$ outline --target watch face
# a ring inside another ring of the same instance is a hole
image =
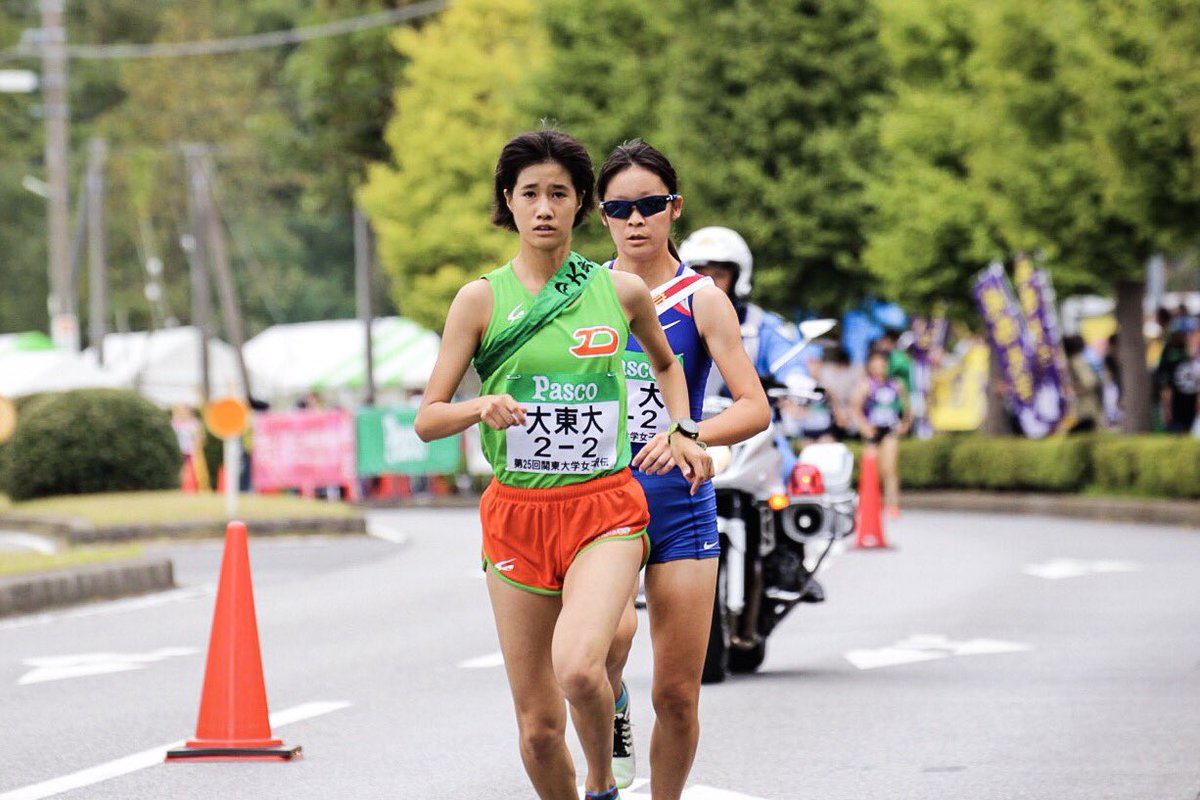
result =
[[[692,438],[698,437],[699,433],[699,426],[694,420],[688,419],[682,419],[674,421],[680,432]]]

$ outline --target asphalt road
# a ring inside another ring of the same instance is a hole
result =
[[[822,576],[830,600],[821,607],[801,607],[776,630],[761,673],[703,689],[703,737],[687,800],[911,799],[1197,800],[1200,781],[1200,534],[1176,529],[1015,517],[910,512],[888,528],[895,550],[847,551]],[[515,728],[478,561],[478,526],[472,511],[381,512],[374,520],[393,541],[364,537],[255,540],[251,552],[269,700],[285,743],[303,745],[305,758],[289,764],[161,764],[161,748],[193,734],[221,550],[213,543],[169,546],[183,590],[138,601],[91,606],[41,617],[0,620],[0,798],[399,798],[460,800],[531,797],[515,748]],[[639,637],[628,674],[644,774],[651,720],[648,643]],[[648,798],[648,788],[635,787],[628,800]]]

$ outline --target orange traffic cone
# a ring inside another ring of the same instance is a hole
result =
[[[301,747],[283,747],[281,739],[273,738],[270,726],[254,604],[245,523],[233,522],[228,524],[196,734],[182,749],[168,751],[166,760],[289,760],[301,754]]]
[[[181,491],[188,493],[194,493],[198,491],[198,483],[196,474],[191,457],[186,457],[181,469]]]
[[[881,508],[881,496],[877,457],[874,448],[869,447],[864,450],[861,463],[857,531],[855,543],[856,548],[885,548],[889,546],[884,536]]]

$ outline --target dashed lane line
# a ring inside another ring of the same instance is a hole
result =
[[[184,740],[178,740],[73,773],[28,786],[0,793],[0,800],[40,800],[164,763],[166,751],[184,746]],[[270,714],[270,723],[273,729],[349,707],[350,702],[338,701],[315,701]]]

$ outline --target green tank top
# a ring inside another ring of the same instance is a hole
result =
[[[626,389],[621,360],[629,337],[629,327],[609,271],[598,267],[599,271],[576,301],[530,339],[482,383],[481,394],[509,394],[526,408],[526,423],[500,431],[480,422],[482,447],[499,483],[524,488],[546,488],[574,484],[618,472],[630,463],[630,442],[627,434]],[[509,263],[485,275],[493,291],[493,312],[481,346],[524,316],[535,298],[520,282]]]

